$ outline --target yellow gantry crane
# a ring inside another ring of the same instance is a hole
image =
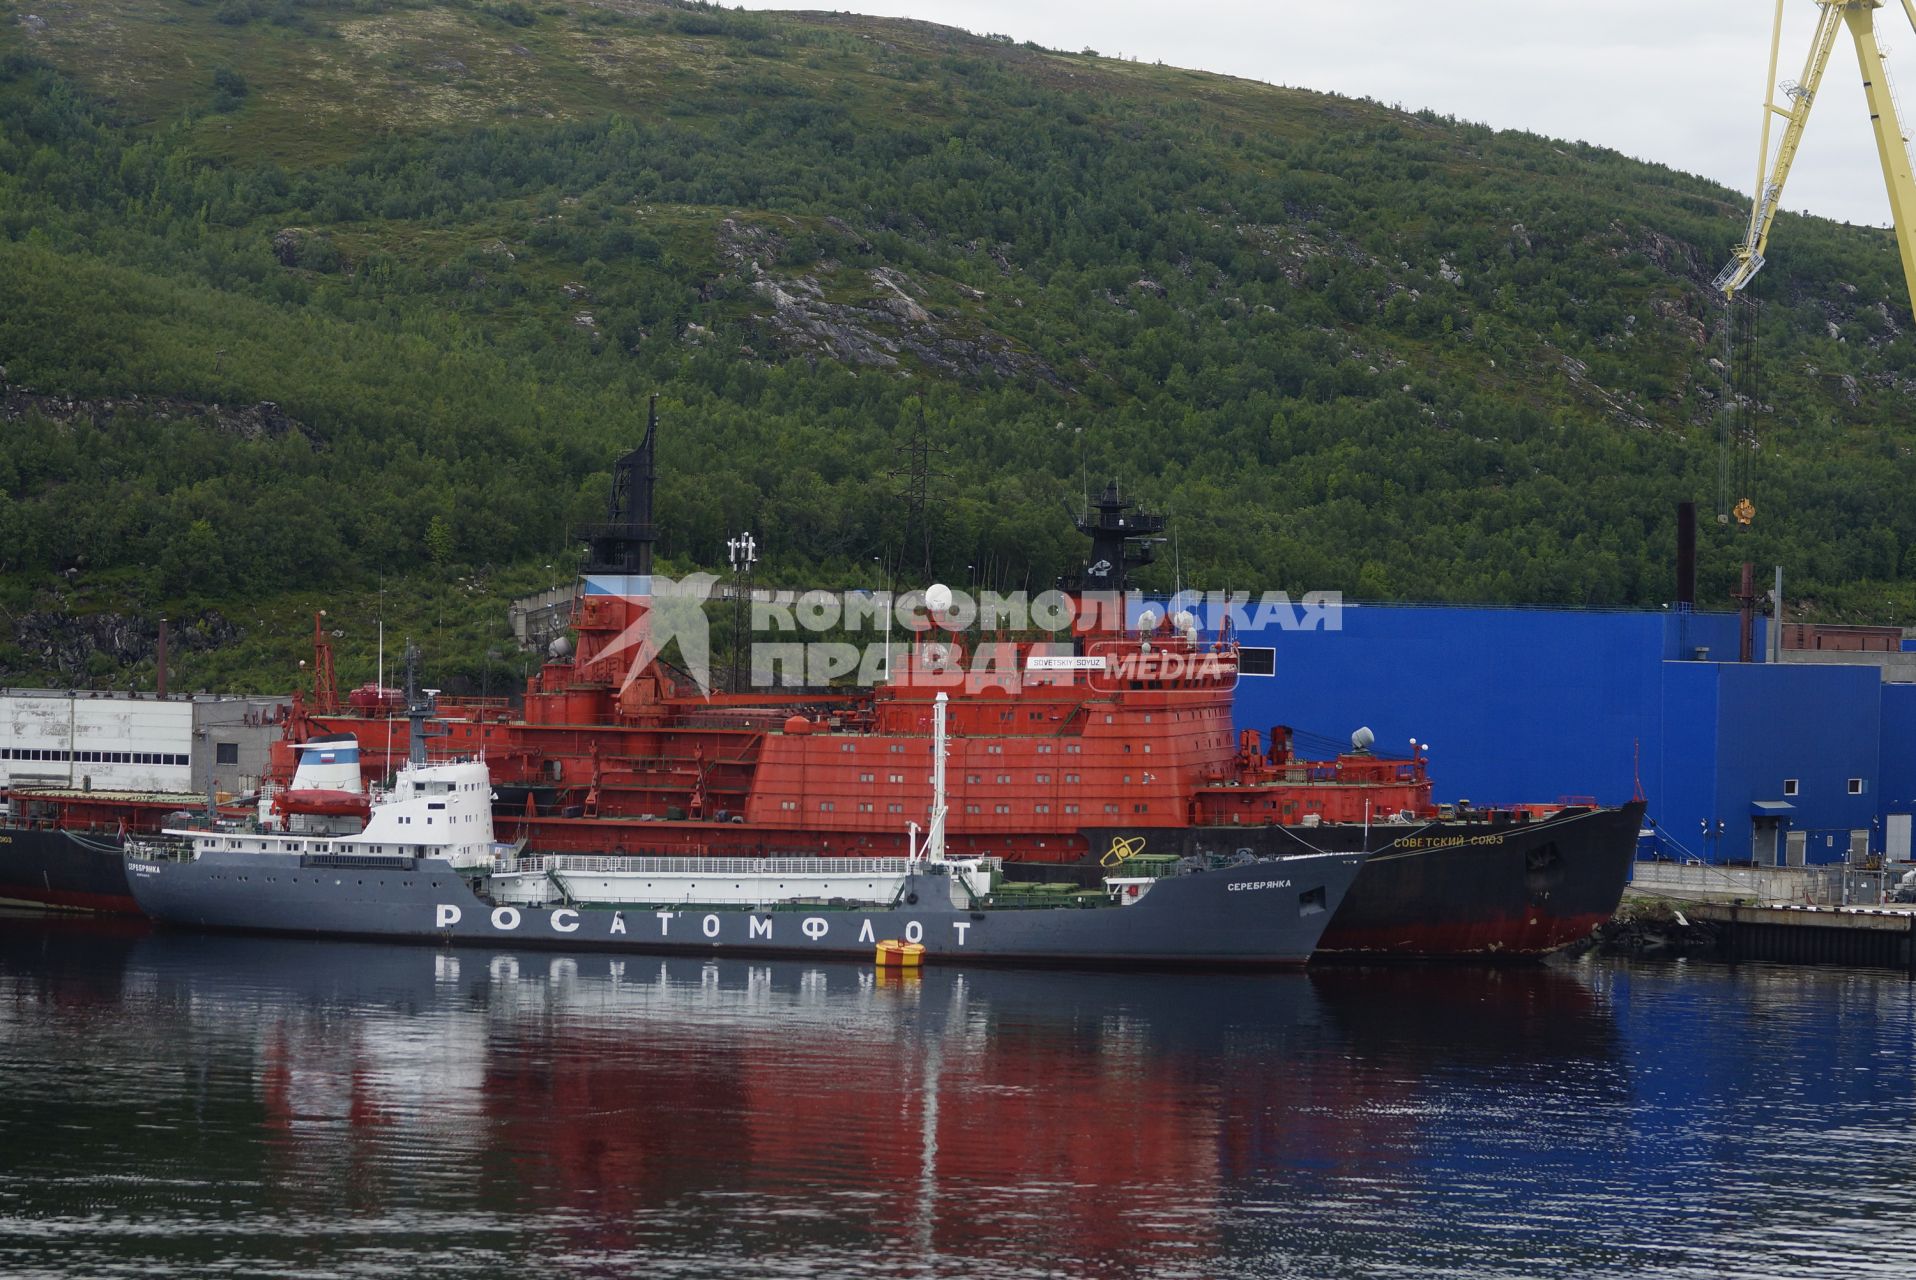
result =
[[[1785,0],[1776,0],[1754,199],[1744,237],[1712,284],[1732,304],[1761,268],[1781,197],[1840,29],[1846,26],[1854,43],[1886,186],[1912,314],[1916,316],[1916,188],[1908,147],[1875,29],[1875,12],[1886,0],[1814,0],[1821,12],[1800,79],[1777,82]],[[1758,395],[1754,313],[1746,307],[1737,310],[1726,333],[1736,409],[1726,418],[1719,463],[1719,521],[1748,527],[1756,512],[1749,495],[1751,461],[1756,451],[1755,416]],[[1774,155],[1770,149],[1772,126],[1778,116],[1786,122]],[[1905,15],[1916,30],[1916,0],[1899,0]]]
[[[1875,30],[1875,11],[1884,6],[1884,0],[1814,0],[1822,10],[1803,73],[1797,81],[1776,81],[1785,0],[1777,0],[1754,198],[1745,237],[1712,285],[1732,301],[1764,265],[1764,254],[1780,199],[1838,34],[1839,24],[1848,28],[1855,45],[1872,124],[1883,169],[1912,312],[1916,314],[1916,181],[1912,176],[1910,156]],[[1773,158],[1769,146],[1774,117],[1787,121]],[[1899,0],[1912,28],[1916,28],[1916,0]],[[1778,103],[1779,91],[1787,104]]]

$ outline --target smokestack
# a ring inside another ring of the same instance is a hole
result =
[[[1749,663],[1754,660],[1753,639],[1755,602],[1753,563],[1745,562],[1742,567],[1740,591],[1733,597],[1739,602],[1739,630],[1740,634],[1739,663]]]
[[[162,617],[159,621],[156,664],[157,668],[156,688],[158,699],[165,700],[168,695],[168,655],[169,623],[167,618]]]
[[[1692,500],[1677,503],[1676,603],[1680,610],[1694,609],[1696,594],[1696,505]]]

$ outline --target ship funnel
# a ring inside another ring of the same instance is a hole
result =
[[[1696,594],[1696,504],[1690,500],[1677,504],[1676,555],[1676,604],[1679,609],[1694,609]]]
[[[294,744],[298,759],[290,789],[294,791],[323,791],[358,793],[361,789],[360,750],[356,738],[348,733],[325,736]]]

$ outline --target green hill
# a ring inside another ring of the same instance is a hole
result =
[[[474,682],[504,678],[501,599],[570,572],[573,526],[598,517],[612,460],[637,439],[652,391],[662,415],[661,550],[673,567],[723,568],[726,536],[753,528],[765,549],[761,581],[865,582],[901,561],[900,444],[921,410],[941,448],[936,573],[1014,586],[1049,580],[1079,551],[1066,517],[1100,476],[1172,515],[1186,583],[1342,590],[1354,597],[1641,605],[1668,595],[1673,503],[1691,497],[1712,513],[1749,489],[1761,513],[1749,532],[1705,522],[1704,598],[1722,600],[1741,559],[1782,563],[1822,616],[1884,616],[1916,605],[1916,466],[1910,455],[1916,348],[1889,233],[1784,215],[1759,283],[1757,451],[1724,450],[1726,317],[1706,285],[1742,227],[1743,195],[1604,150],[1316,93],[1024,45],[920,23],[601,0],[534,5],[447,0],[0,0],[0,609],[0,680],[143,680],[141,639],[161,612],[200,623],[180,661],[185,683],[281,685],[321,604],[344,628],[342,676],[368,675],[374,600]],[[107,617],[119,645],[59,638],[64,615]]]

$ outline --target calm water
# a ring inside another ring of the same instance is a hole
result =
[[[1283,977],[1117,976],[939,969],[900,983],[854,965],[599,958],[170,935],[0,916],[0,1275],[636,1275],[657,1276],[1907,1276],[1916,1272],[1916,1010],[1910,984],[1890,974],[1591,962],[1544,970],[1335,971]]]

